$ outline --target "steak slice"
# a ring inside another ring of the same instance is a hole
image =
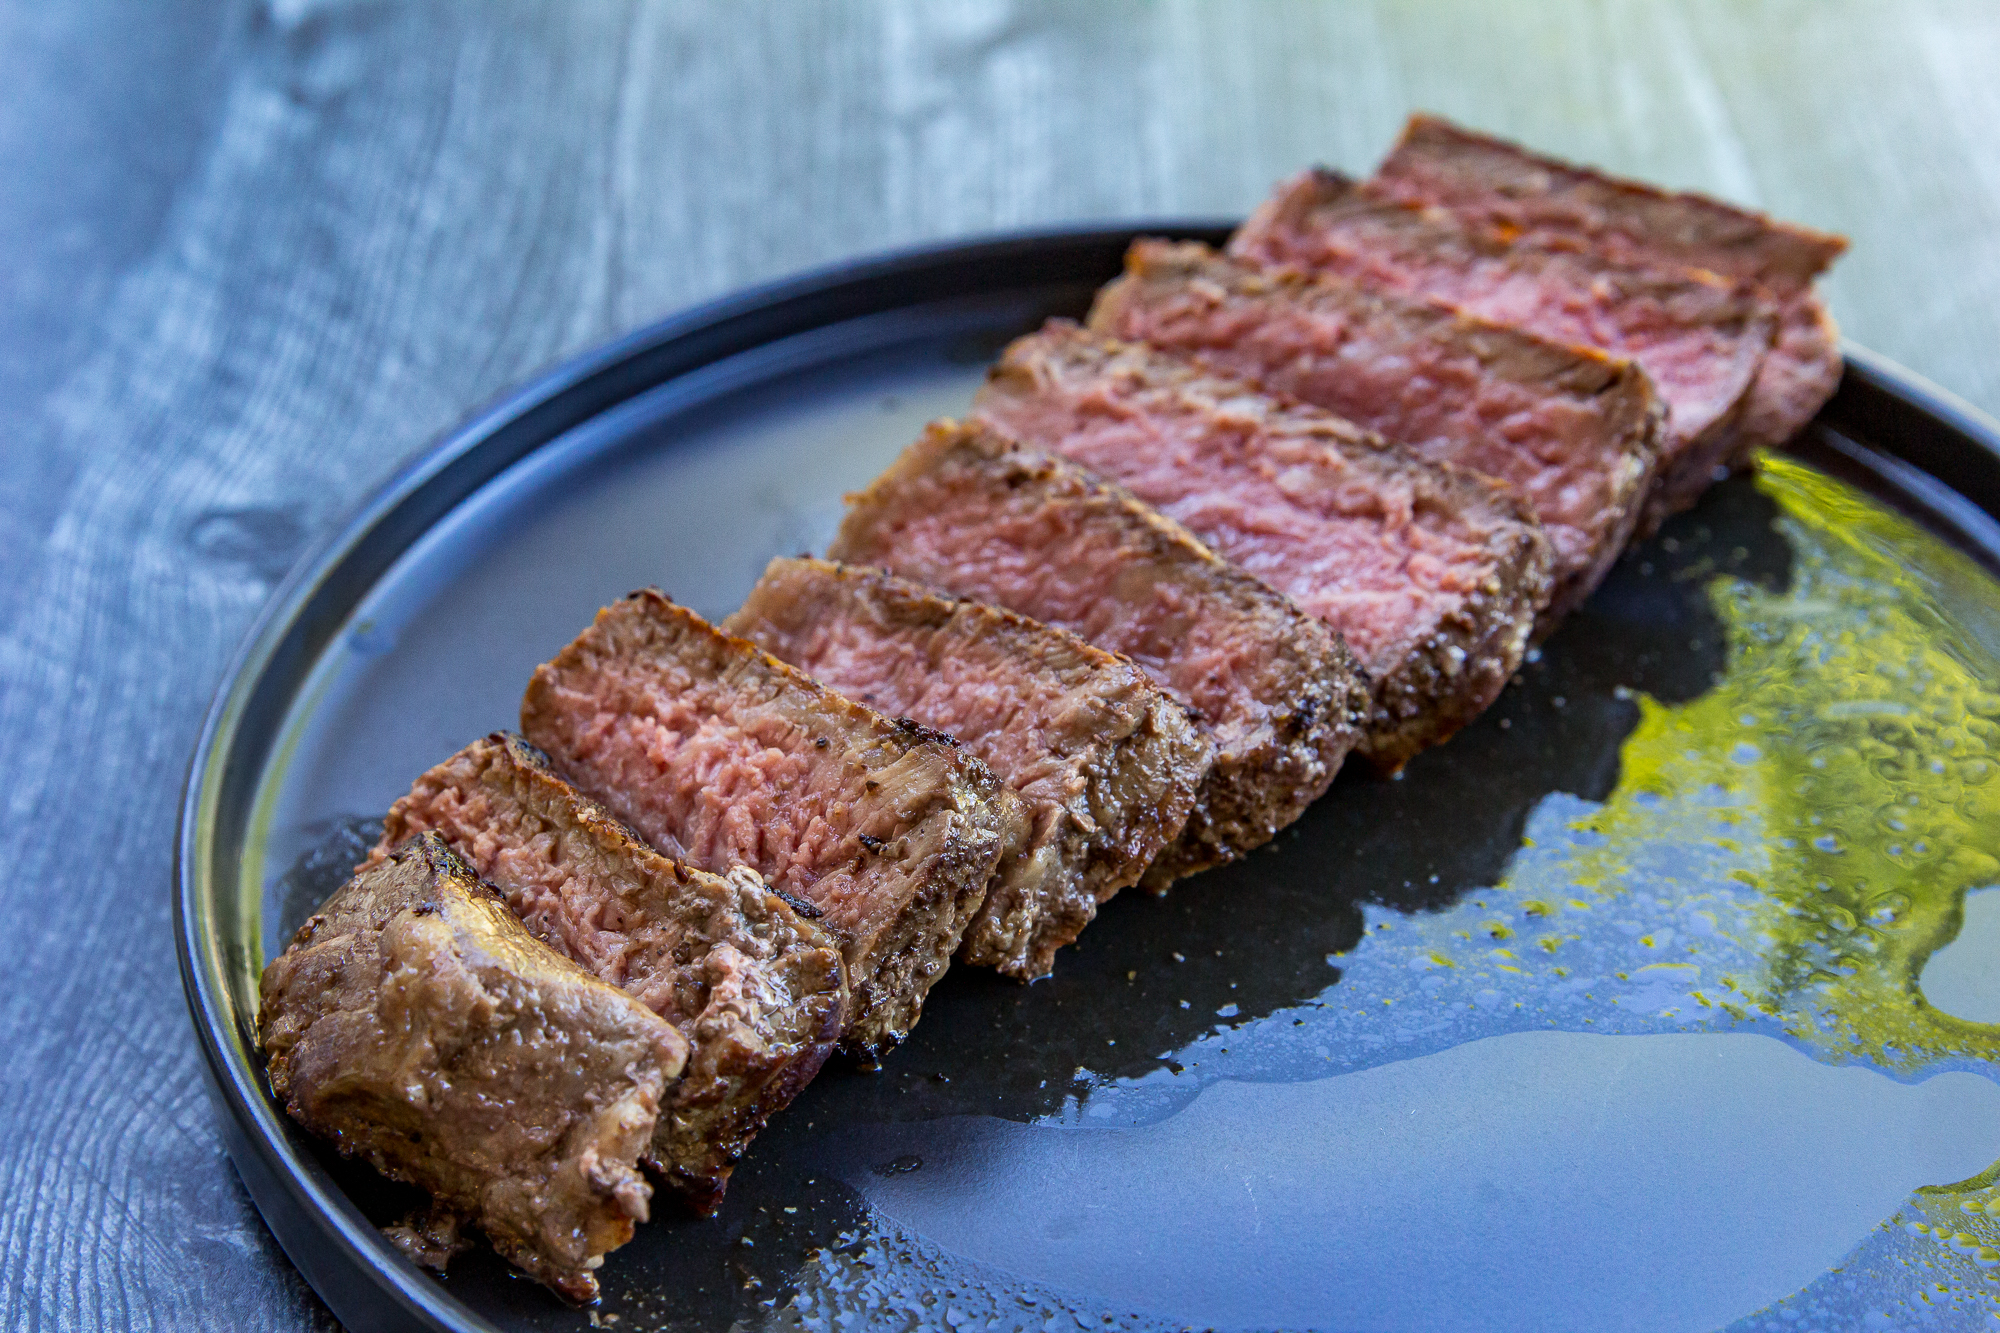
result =
[[[788,903],[745,867],[720,877],[659,854],[603,808],[551,771],[545,756],[516,735],[495,732],[424,773],[390,809],[371,866],[416,833],[436,832],[483,878],[497,886],[529,931],[600,979],[629,993],[676,1027],[689,1043],[688,1062],[655,1127],[645,1160],[698,1212],[714,1211],[735,1163],[761,1128],[814,1076],[840,1036],[847,992],[838,948],[811,919],[818,909]]]
[[[1441,300],[1491,321],[1637,361],[1668,408],[1662,466],[1647,502],[1646,523],[1691,506],[1740,446],[1739,422],[1776,330],[1772,316],[1732,281],[1700,270],[1634,269],[1589,252],[1553,250],[1504,239],[1456,224],[1443,210],[1419,210],[1388,200],[1331,171],[1311,170],[1291,179],[1258,208],[1230,242],[1230,253],[1251,262],[1343,276],[1391,291]]]
[[[1440,742],[1489,705],[1519,665],[1551,586],[1549,544],[1526,506],[1498,483],[1470,472],[1426,462],[1322,410],[1275,400],[1242,382],[1209,376],[1184,360],[1057,321],[1011,344],[975,400],[975,410],[1006,434],[1055,451],[1118,483],[1338,632],[1374,684],[1374,710],[1364,752],[1381,766],[1396,768],[1421,746]]]
[[[841,943],[853,1003],[842,1045],[863,1057],[879,1056],[908,1033],[930,985],[943,973],[981,902],[1001,846],[1000,784],[980,761],[959,752],[955,741],[903,719],[894,722],[831,691],[740,638],[726,635],[655,590],[644,589],[599,612],[594,624],[534,675],[523,700],[522,729],[565,777],[596,797],[660,851],[719,873],[746,864],[784,892],[812,903]]]
[[[1500,479],[1526,500],[1543,524],[1553,548],[1555,582],[1542,630],[1582,602],[1608,571],[1632,533],[1657,460],[1660,410],[1643,373],[1635,365],[1503,327],[1428,302],[1372,291],[1342,279],[1263,272],[1198,245],[1141,240],[1128,253],[1125,275],[1101,291],[1089,318],[1092,329],[1191,357],[1217,372],[1331,411],[1433,462],[1450,463]]]
[[[1027,981],[1048,974],[1056,949],[1074,940],[1113,893],[1138,882],[1154,858],[1180,835],[1212,758],[1212,744],[1138,666],[1054,627],[991,605],[957,598],[892,574],[809,559],[774,559],[744,604],[724,625],[850,698],[953,734],[1015,792],[1025,805],[1024,839],[1003,858],[979,915],[967,932],[960,958]]]
[[[504,1258],[575,1301],[596,1299],[595,1268],[647,1218],[650,1190],[635,1162],[654,1130],[664,1091],[682,1071],[688,1044],[676,1029],[624,991],[602,982],[533,937],[440,837],[426,833],[355,875],[314,914],[262,975],[259,1033],[274,1094],[295,1120],[386,1175],[428,1190],[434,1198],[429,1240],[453,1234],[460,1219],[479,1226]],[[447,1239],[423,1257],[438,1267],[453,1247]]]
[[[1230,860],[1267,841],[1325,791],[1358,736],[1368,694],[1343,643],[1289,600],[1216,555],[1176,522],[1058,457],[1024,448],[983,424],[938,422],[864,492],[849,497],[850,508],[829,554],[848,563],[883,566],[910,578],[1017,611],[1132,659],[1194,716],[1214,742],[1215,758],[1179,840],[1155,861],[1142,883],[1156,892],[1180,876]]]
[[[1745,446],[1782,444],[1806,424],[1837,387],[1842,369],[1837,327],[1811,288],[1814,279],[1846,250],[1846,239],[1690,193],[1669,192],[1546,157],[1431,116],[1417,115],[1369,184],[1383,194],[1412,205],[1444,207],[1463,222],[1551,248],[1587,248],[1625,265],[1703,269],[1752,286],[1759,301],[1777,320],[1776,342],[1757,373],[1739,430]]]

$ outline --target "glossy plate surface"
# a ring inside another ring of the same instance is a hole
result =
[[[268,1099],[252,1040],[257,971],[374,835],[369,823],[425,767],[514,717],[525,679],[613,597],[651,583],[711,617],[733,610],[770,556],[824,548],[841,506],[935,416],[961,413],[997,349],[1050,314],[1079,314],[1136,233],[1219,239],[1222,227],[1168,224],[1015,238],[910,254],[808,277],[694,311],[557,370],[415,460],[282,587],[219,694],[190,773],[175,885],[184,977],[237,1167],[280,1242],[354,1328],[760,1327],[1304,1327],[1350,1329],[1683,1329],[1991,1323],[2000,1198],[1981,1173],[2000,1156],[2000,995],[1987,979],[2000,921],[1974,891],[2000,882],[2000,529],[2000,431],[1973,411],[1854,348],[1841,392],[1793,450],[1724,485],[1622,564],[1481,722],[1389,783],[1351,773],[1273,848],[1156,899],[1124,894],[1035,987],[955,968],[911,1040],[874,1074],[832,1066],[753,1149],[716,1220],[657,1219],[607,1262],[600,1310],[573,1311],[476,1251],[439,1282],[404,1261],[377,1232],[409,1199],[298,1134]]]

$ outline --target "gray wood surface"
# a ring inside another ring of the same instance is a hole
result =
[[[1279,176],[1315,159],[1364,170],[1417,106],[1615,169],[1714,192],[1852,236],[1828,295],[1849,334],[1993,411],[2000,403],[2000,8],[1989,0],[1426,3],[941,3],[417,5],[3,0],[0,10],[0,453],[0,769],[8,779],[0,910],[0,1328],[299,1328],[332,1324],[262,1228],[223,1155],[185,1016],[169,933],[168,878],[175,806],[198,723],[229,653],[290,561],[409,453],[502,388],[555,359],[699,299],[814,264],[927,239],[1086,218],[1244,211]]]

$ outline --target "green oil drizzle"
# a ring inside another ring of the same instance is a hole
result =
[[[1925,961],[1958,934],[1967,892],[2000,882],[2000,621],[1990,575],[1918,526],[1837,481],[1781,456],[1764,457],[1757,478],[1793,551],[1791,587],[1778,593],[1737,578],[1713,576],[1706,592],[1729,637],[1729,667],[1711,691],[1672,707],[1640,695],[1641,720],[1622,748],[1622,781],[1587,824],[1604,839],[1573,863],[1576,886],[1601,899],[1621,895],[1635,849],[1654,833],[1662,801],[1712,787],[1739,799],[1715,807],[1710,835],[1750,866],[1734,874],[1754,894],[1745,946],[1761,963],[1754,973],[1726,978],[1725,1010],[1771,1018],[1810,1051],[1831,1062],[1868,1061],[1905,1078],[1948,1064],[2000,1075],[2000,1026],[1965,1020],[1931,1006],[1919,985]],[[1920,1190],[1889,1227],[1903,1272],[1873,1275],[1892,1287],[1922,1276],[1921,1299],[2000,1269],[2000,1163],[1971,1180]]]
[[[1965,1021],[1930,1006],[1918,985],[1924,961],[1957,934],[1966,892],[2000,881],[1999,657],[1991,578],[1957,551],[1847,486],[1781,456],[1760,463],[1758,485],[1775,504],[1794,556],[1791,587],[1780,594],[1740,579],[1714,577],[1707,593],[1729,636],[1729,668],[1710,692],[1676,707],[1640,695],[1641,721],[1624,745],[1620,786],[1590,822],[1605,840],[1577,869],[1581,886],[1616,894],[1628,850],[1648,837],[1659,799],[1712,786],[1746,798],[1715,834],[1755,868],[1736,873],[1758,895],[1752,949],[1762,960],[1762,974],[1731,979],[1740,1006],[1767,1014],[1823,1059],[1865,1059],[1906,1077],[1944,1061],[2000,1067],[2000,1026]]]

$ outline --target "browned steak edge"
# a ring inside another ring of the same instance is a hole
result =
[[[1442,303],[1376,291],[1338,277],[1259,269],[1201,244],[1141,238],[1128,249],[1124,274],[1098,292],[1087,327],[1116,336],[1127,306],[1145,304],[1147,291],[1201,284],[1221,298],[1282,301],[1309,311],[1322,306],[1363,323],[1383,318],[1405,329],[1406,336],[1433,339],[1477,360],[1486,372],[1511,382],[1602,402],[1608,448],[1627,460],[1617,488],[1616,513],[1590,565],[1553,573],[1550,600],[1539,616],[1533,638],[1541,640],[1600,583],[1639,528],[1644,504],[1657,476],[1665,411],[1638,364],[1587,348],[1551,342],[1508,325],[1495,324]],[[1168,349],[1206,367],[1210,360],[1200,349]],[[1234,366],[1217,374],[1235,374]]]
[[[513,732],[494,732],[427,771],[388,811],[381,840],[360,869],[372,867],[412,836],[435,831],[480,875],[507,894],[510,908],[521,911],[503,867],[480,862],[474,830],[441,825],[427,813],[442,790],[477,784],[489,800],[510,805],[554,837],[550,856],[577,861],[562,845],[565,833],[586,838],[598,855],[629,878],[636,896],[648,895],[688,931],[692,944],[675,965],[707,1006],[714,978],[705,975],[716,945],[772,948],[755,995],[715,1012],[664,1013],[690,1043],[689,1065],[664,1102],[646,1161],[697,1213],[710,1213],[719,1205],[735,1163],[765,1124],[815,1075],[835,1046],[848,1007],[844,968],[837,946],[811,921],[818,909],[780,893],[746,869],[724,878],[658,853],[613,814],[560,777],[542,752]],[[764,940],[742,908],[751,901],[764,917]],[[569,953],[561,939],[537,935],[558,952]],[[733,926],[713,934],[708,928],[726,918]],[[694,952],[706,937],[709,953]],[[628,984],[656,978],[628,977]]]
[[[953,808],[937,812],[952,822],[943,851],[890,932],[867,958],[859,957],[852,939],[842,939],[852,1003],[841,1046],[862,1060],[874,1060],[901,1041],[919,1016],[924,996],[944,971],[981,902],[1000,848],[996,802],[1003,788],[982,763],[956,751],[955,742],[907,720],[890,720],[824,687],[749,642],[723,633],[658,590],[642,589],[601,610],[591,626],[532,677],[522,703],[522,732],[546,752],[566,779],[578,781],[559,748],[543,742],[541,722],[557,677],[580,668],[584,655],[623,623],[641,621],[669,647],[693,652],[712,675],[732,669],[785,697],[800,713],[810,713],[851,738],[854,751],[887,762],[921,746],[930,748],[938,762],[956,767]],[[592,791],[588,782],[576,784],[616,808],[613,794]]]
[[[1503,238],[1385,196],[1339,172],[1318,167],[1286,182],[1252,214],[1230,243],[1230,254],[1252,259],[1249,240],[1261,230],[1283,232],[1296,217],[1301,231],[1308,216],[1378,214],[1429,229],[1504,262],[1522,274],[1584,264],[1598,271],[1592,286],[1609,281],[1627,289],[1640,287],[1657,292],[1663,304],[1683,305],[1696,298],[1710,306],[1701,324],[1740,329],[1726,382],[1731,387],[1727,403],[1705,420],[1690,422],[1668,418],[1663,456],[1640,516],[1639,535],[1651,534],[1666,517],[1691,507],[1734,457],[1755,442],[1745,439],[1744,426],[1755,386],[1777,337],[1777,318],[1770,306],[1739,286],[1705,270],[1664,265],[1622,266],[1593,251],[1556,250]],[[1544,339],[1554,346],[1571,346],[1560,340]],[[1516,328],[1519,337],[1539,336]],[[1429,299],[1406,294],[1404,301]]]
[[[1496,483],[1462,469],[1445,467],[1436,488],[1454,509],[1482,508],[1514,519],[1497,536],[1491,549],[1495,569],[1489,580],[1408,657],[1393,676],[1378,681],[1368,731],[1358,751],[1383,772],[1395,772],[1422,750],[1440,744],[1477,717],[1496,699],[1523,660],[1553,587],[1550,545],[1524,503]]]
[[[1180,835],[1212,759],[1213,747],[1178,705],[1133,663],[1090,645],[1067,631],[997,606],[954,595],[883,570],[808,558],[778,558],[723,629],[775,648],[801,611],[778,603],[784,589],[808,582],[825,594],[819,614],[878,621],[886,627],[930,634],[944,653],[954,641],[994,647],[1029,672],[1065,670],[1086,678],[1064,688],[1068,697],[1095,700],[1096,729],[1083,748],[1081,809],[1065,809],[999,866],[992,886],[961,947],[960,959],[1029,981],[1050,972],[1056,949],[1075,940],[1103,902],[1138,880],[1157,855]],[[1136,802],[1118,793],[1151,770],[1157,778]],[[1075,755],[1076,736],[1066,736],[1060,755]],[[949,730],[946,718],[919,719]]]
[[[1058,457],[1020,445],[983,423],[943,420],[933,425],[866,489],[848,496],[849,510],[827,554],[854,563],[885,565],[899,573],[951,586],[952,571],[923,571],[902,566],[895,545],[876,538],[893,531],[900,500],[930,473],[962,468],[995,492],[1031,491],[1049,501],[1075,507],[1085,521],[1102,526],[1135,554],[1185,582],[1243,624],[1260,626],[1260,638],[1285,660],[1291,685],[1282,696],[1257,700],[1266,720],[1232,745],[1221,745],[1179,839],[1156,859],[1141,885],[1157,893],[1177,878],[1236,859],[1276,835],[1326,790],[1361,731],[1371,689],[1342,641],[1284,596],[1218,556],[1184,528],[1129,494]],[[976,583],[961,582],[954,591],[979,593]],[[1012,608],[1033,615],[1032,605]]]
[[[1615,214],[1654,247],[1675,252],[1682,263],[1738,277],[1752,277],[1786,292],[1809,284],[1848,249],[1848,239],[1691,191],[1671,191],[1530,150],[1517,143],[1460,126],[1442,117],[1421,112],[1412,115],[1376,175],[1386,182],[1406,173],[1413,163],[1444,158],[1468,164],[1464,175],[1495,180],[1494,193],[1503,199],[1513,193],[1574,195],[1586,206]]]
[[[1801,429],[1835,391],[1844,365],[1833,320],[1812,289],[1812,281],[1848,249],[1848,239],[1693,192],[1670,191],[1559,159],[1421,112],[1413,116],[1372,179],[1381,189],[1407,202],[1444,208],[1496,231],[1588,246],[1615,260],[1640,264],[1667,262],[1715,272],[1757,287],[1777,320],[1776,343],[1753,383],[1730,463],[1740,467],[1757,446],[1783,444]]]
[[[535,938],[437,834],[422,834],[349,879],[306,922],[261,975],[258,1032],[274,1097],[298,1122],[389,1177],[429,1191],[431,1208],[388,1230],[418,1260],[439,1269],[457,1248],[460,1221],[479,1226],[503,1258],[575,1301],[596,1299],[595,1268],[647,1218],[650,1191],[635,1163],[655,1124],[663,1089],[682,1072],[688,1046],[677,1030],[621,990],[606,984]],[[594,1040],[611,1024],[628,1064],[577,1071],[592,1082],[583,1104],[536,1110],[537,1084],[501,1088],[522,1048],[517,1018],[574,1021],[591,1047],[579,1064],[603,1063]],[[527,1102],[523,1114],[545,1136],[572,1118],[560,1142],[492,1141],[481,1127],[446,1120],[454,1103],[489,1122],[512,1094]],[[436,957],[404,959],[395,972],[385,946],[392,930],[405,950],[439,946]],[[355,1067],[346,1046],[371,1040],[370,1056],[395,1060],[393,1067]]]

